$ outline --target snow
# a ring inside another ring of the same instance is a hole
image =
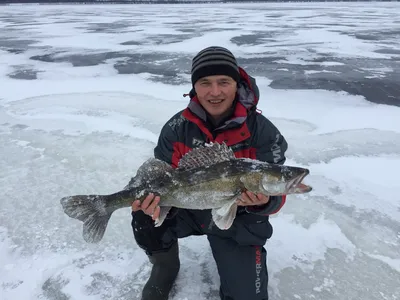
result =
[[[313,76],[329,76],[333,82],[338,78],[379,79],[382,84],[375,90],[380,90],[399,74],[400,8],[398,3],[374,3],[211,4],[187,5],[58,5],[54,6],[34,5],[2,6],[0,13],[0,300],[67,299],[140,299],[140,291],[149,274],[150,265],[145,254],[135,243],[130,225],[130,209],[122,209],[114,213],[102,241],[94,245],[83,242],[81,222],[69,218],[63,213],[59,200],[68,195],[113,193],[122,189],[144,161],[151,157],[162,125],[177,111],[186,107],[188,99],[181,96],[190,90],[190,58],[203,47],[216,44],[230,48],[242,63],[254,71],[261,93],[259,108],[278,127],[289,142],[286,164],[309,168],[311,173],[305,180],[314,190],[307,195],[290,195],[282,211],[271,218],[275,233],[267,243],[270,299],[385,299],[400,300],[400,180],[400,107],[370,102],[367,96],[322,88],[295,89],[290,84],[277,90],[269,85],[279,76],[290,77],[300,73],[312,80]],[[218,300],[219,277],[206,237],[198,236],[180,240],[181,269],[170,300],[197,299]],[[400,103],[400,93],[398,89],[387,96]],[[356,76],[348,72],[354,66]]]

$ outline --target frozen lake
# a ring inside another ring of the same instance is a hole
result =
[[[374,3],[206,4],[188,5],[53,5],[0,6],[0,300],[140,299],[140,292],[151,268],[144,253],[135,243],[130,225],[130,209],[120,210],[113,215],[101,244],[91,245],[83,242],[80,222],[69,218],[64,214],[59,203],[61,197],[74,194],[111,193],[120,190],[146,159],[151,156],[161,127],[173,114],[187,105],[188,99],[181,96],[190,90],[190,59],[203,47],[214,45],[226,46],[236,55],[241,66],[257,78],[261,94],[259,107],[278,127],[289,143],[287,164],[308,167],[311,173],[304,182],[313,186],[313,193],[289,197],[280,213],[270,218],[275,232],[266,245],[270,278],[270,299],[281,300],[304,299],[330,300],[361,299],[400,300],[400,190],[400,3]],[[206,237],[191,237],[180,240],[182,266],[170,300],[218,300],[219,278]]]

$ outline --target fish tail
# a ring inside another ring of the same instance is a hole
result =
[[[64,211],[69,217],[77,219],[83,222],[83,237],[86,242],[93,243],[98,243],[103,237],[110,218],[113,211],[109,212],[106,208],[106,197],[98,195],[75,195],[77,196],[63,197],[60,201]]]

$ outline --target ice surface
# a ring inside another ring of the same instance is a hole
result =
[[[62,211],[59,199],[67,195],[112,193],[123,188],[145,160],[151,157],[162,125],[177,111],[186,107],[188,99],[181,96],[190,90],[190,58],[203,47],[216,44],[230,48],[249,73],[256,76],[261,94],[259,109],[276,124],[289,143],[287,164],[308,167],[311,172],[304,182],[313,186],[313,191],[305,195],[290,195],[281,212],[271,218],[275,233],[267,243],[270,278],[270,298],[279,300],[304,299],[332,300],[353,299],[400,300],[400,180],[400,85],[400,8],[398,3],[369,3],[243,4],[187,5],[112,5],[2,6],[0,15],[0,300],[140,299],[140,291],[149,274],[150,265],[144,253],[133,240],[129,209],[114,212],[101,244],[91,245],[83,242],[81,222],[68,218]],[[218,300],[219,277],[205,236],[182,239],[180,245],[182,267],[170,300],[197,299]]]

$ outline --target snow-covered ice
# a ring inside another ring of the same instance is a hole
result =
[[[273,216],[274,235],[267,243],[271,300],[316,299],[320,300],[369,299],[400,300],[400,292],[400,84],[400,3],[366,3],[209,4],[189,5],[35,5],[1,6],[0,14],[0,300],[67,299],[139,299],[141,289],[149,274],[150,265],[143,251],[135,244],[130,224],[130,209],[120,210],[113,214],[101,244],[91,245],[82,241],[81,222],[68,218],[62,211],[59,199],[72,194],[112,193],[124,187],[140,165],[151,156],[162,125],[175,113],[186,106],[188,99],[181,96],[190,90],[190,58],[202,48],[211,45],[222,45],[232,50],[249,73],[256,76],[261,94],[259,107],[280,129],[289,143],[287,164],[308,167],[312,173],[304,180],[315,189],[309,194],[289,197],[281,212]],[[219,277],[206,237],[189,237],[180,241],[182,267],[170,300],[199,299],[218,300]]]

